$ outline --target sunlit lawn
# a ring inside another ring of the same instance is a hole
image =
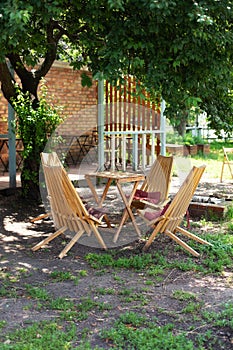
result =
[[[205,177],[207,178],[220,180],[223,158],[223,151],[222,147],[226,147],[233,148],[233,142],[211,142],[210,145],[210,153],[206,155],[200,155],[189,157],[187,157],[187,161],[189,161],[192,165],[196,165],[201,166],[199,165],[205,164],[206,166]],[[223,180],[227,180],[231,179],[231,175],[228,167],[225,164],[224,171]],[[233,153],[231,159],[233,163]],[[233,165],[232,168],[233,170]]]

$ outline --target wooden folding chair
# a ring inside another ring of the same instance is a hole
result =
[[[58,257],[62,258],[72,247],[85,232],[89,235],[93,232],[103,250],[107,248],[98,230],[98,226],[102,223],[102,218],[106,215],[102,212],[91,208],[88,211],[69,178],[67,173],[54,152],[52,153],[42,153],[41,158],[48,195],[49,202],[50,204],[51,214],[56,230],[56,231],[40,242],[31,249],[35,251],[42,247],[61,234],[65,233],[65,231],[69,231],[75,233],[71,240],[60,253]]]
[[[194,166],[186,178],[170,204],[161,211],[156,211],[149,208],[142,210],[138,210],[138,214],[146,221],[148,225],[154,228],[152,233],[146,243],[143,249],[145,251],[147,250],[155,238],[158,233],[164,233],[174,240],[179,244],[185,249],[195,256],[199,256],[199,253],[192,248],[180,238],[175,234],[178,232],[187,237],[197,241],[200,243],[205,244],[211,245],[211,244],[184,229],[180,227],[180,223],[181,223],[186,213],[191,200],[200,180],[205,169],[205,166],[197,167]]]
[[[149,206],[155,208],[159,207],[163,207],[169,199],[168,198],[170,187],[172,172],[173,160],[173,156],[166,156],[158,155],[157,157],[139,190],[136,191],[134,199],[131,206],[140,209],[144,208],[145,206]]]
[[[224,169],[225,165],[228,165],[229,169],[232,179],[233,179],[233,171],[231,167],[233,164],[233,148],[229,148],[223,147],[223,150],[224,154],[222,166],[220,178],[220,182],[222,182]],[[231,159],[230,160],[229,156],[232,155]]]

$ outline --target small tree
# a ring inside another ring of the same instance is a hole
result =
[[[17,96],[12,103],[17,115],[15,128],[18,135],[23,140],[24,149],[22,154],[24,162],[21,177],[22,188],[24,197],[31,198],[38,200],[40,199],[39,190],[39,180],[38,176],[40,165],[40,154],[44,149],[48,140],[48,137],[53,133],[57,126],[62,120],[59,113],[59,108],[53,106],[47,102],[46,98],[47,94],[47,88],[43,83],[40,89],[41,93],[40,100],[36,108],[34,108],[32,99],[28,93],[24,93],[19,89],[15,89],[18,91]]]

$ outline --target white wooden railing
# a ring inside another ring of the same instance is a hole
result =
[[[105,138],[107,137],[110,142],[110,150],[108,147],[104,150],[110,153],[110,158],[111,170],[114,171],[116,166],[115,161],[117,157],[117,152],[121,152],[122,164],[122,170],[125,171],[126,167],[127,144],[129,137],[132,141],[132,160],[133,170],[138,170],[139,163],[138,140],[140,135],[142,139],[141,156],[141,167],[144,171],[147,166],[151,165],[154,161],[156,156],[155,153],[155,134],[163,134],[163,131],[159,130],[141,130],[133,131],[128,130],[126,131],[104,131]],[[151,151],[150,157],[149,155],[150,163],[151,164],[147,164],[148,152],[147,146],[148,142],[148,134],[151,137],[149,142]],[[120,139],[120,143],[116,141]]]

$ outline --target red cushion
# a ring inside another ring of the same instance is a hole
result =
[[[144,215],[145,218],[150,221],[154,220],[163,215],[166,211],[170,204],[170,202],[168,202],[163,208],[162,210],[152,211],[146,211]]]
[[[157,211],[150,212],[152,211],[146,211],[144,215],[145,218],[150,221],[154,220],[161,216],[161,210]]]
[[[143,199],[155,204],[159,203],[161,194],[160,192],[148,192],[141,190],[137,189],[134,196],[134,199],[139,200]]]
[[[85,206],[89,214],[93,216],[98,219],[100,219],[105,213],[103,208],[98,208],[98,209],[91,207],[87,204],[85,204]]]

